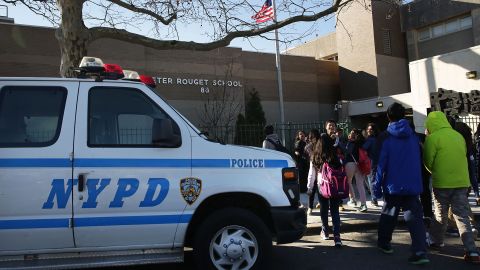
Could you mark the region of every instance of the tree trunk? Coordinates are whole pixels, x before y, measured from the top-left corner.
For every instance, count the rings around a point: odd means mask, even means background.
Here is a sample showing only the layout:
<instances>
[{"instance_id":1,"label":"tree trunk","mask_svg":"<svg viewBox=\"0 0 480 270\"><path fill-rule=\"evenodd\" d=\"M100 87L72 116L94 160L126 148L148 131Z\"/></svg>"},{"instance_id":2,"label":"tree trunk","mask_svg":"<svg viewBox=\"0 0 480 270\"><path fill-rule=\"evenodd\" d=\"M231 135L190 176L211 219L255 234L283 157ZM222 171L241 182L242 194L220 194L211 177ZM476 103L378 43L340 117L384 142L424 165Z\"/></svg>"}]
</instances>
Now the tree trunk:
<instances>
[{"instance_id":1,"label":"tree trunk","mask_svg":"<svg viewBox=\"0 0 480 270\"><path fill-rule=\"evenodd\" d=\"M84 0L57 0L57 5L61 13L61 24L56 33L56 37L59 43L61 54L60 77L75 77L76 75L73 68L78 66L83 56L87 55L88 46L90 42L89 38L88 31L83 22L83 16L82 12Z\"/></svg>"}]
</instances>

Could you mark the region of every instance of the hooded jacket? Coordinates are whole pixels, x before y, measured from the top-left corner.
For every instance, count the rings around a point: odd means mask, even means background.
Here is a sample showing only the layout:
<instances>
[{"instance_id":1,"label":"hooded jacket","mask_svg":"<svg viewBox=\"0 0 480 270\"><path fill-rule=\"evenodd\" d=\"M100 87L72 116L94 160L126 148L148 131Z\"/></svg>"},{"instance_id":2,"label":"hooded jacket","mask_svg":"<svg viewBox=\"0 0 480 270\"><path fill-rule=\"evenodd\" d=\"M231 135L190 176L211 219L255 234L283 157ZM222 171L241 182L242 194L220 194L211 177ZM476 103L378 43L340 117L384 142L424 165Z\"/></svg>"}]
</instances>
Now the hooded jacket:
<instances>
[{"instance_id":1,"label":"hooded jacket","mask_svg":"<svg viewBox=\"0 0 480 270\"><path fill-rule=\"evenodd\" d=\"M402 119L396 122L391 122L388 126L385 138L379 147L380 153L375 177L374 190L376 196L381 197L383 193L394 195L419 195L423 190L422 186L421 167L422 166L419 140L412 129L411 129L407 120Z\"/></svg>"},{"instance_id":2,"label":"hooded jacket","mask_svg":"<svg viewBox=\"0 0 480 270\"><path fill-rule=\"evenodd\" d=\"M272 134L267 135L265 139L262 144L262 148L276 150L276 146L269 141L270 140L278 144L282 144L277 134L274 133Z\"/></svg>"},{"instance_id":3,"label":"hooded jacket","mask_svg":"<svg viewBox=\"0 0 480 270\"><path fill-rule=\"evenodd\" d=\"M423 161L426 167L432 174L432 184L434 188L458 188L469 187L470 183L468 171L468 165L466 155L466 144L464 139L461 134L456 131L452 128L443 112L434 111L428 114L425 125L430 135L427 136L424 144Z\"/></svg>"}]
</instances>

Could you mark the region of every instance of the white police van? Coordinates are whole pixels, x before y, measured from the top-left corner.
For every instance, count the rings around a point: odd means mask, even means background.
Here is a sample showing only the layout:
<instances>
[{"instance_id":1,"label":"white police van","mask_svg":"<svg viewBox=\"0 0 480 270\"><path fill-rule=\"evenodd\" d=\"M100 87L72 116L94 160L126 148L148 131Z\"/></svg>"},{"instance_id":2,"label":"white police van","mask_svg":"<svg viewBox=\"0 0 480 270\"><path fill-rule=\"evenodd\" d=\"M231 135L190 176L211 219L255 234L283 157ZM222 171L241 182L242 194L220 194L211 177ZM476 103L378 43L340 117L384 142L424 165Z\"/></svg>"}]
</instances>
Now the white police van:
<instances>
[{"instance_id":1,"label":"white police van","mask_svg":"<svg viewBox=\"0 0 480 270\"><path fill-rule=\"evenodd\" d=\"M274 239L278 244L295 241L303 235L306 227L306 215L304 209L300 208L297 174L291 157L279 152L251 147L224 145L209 141L189 122L144 83L124 80L97 79L21 78L0 78L0 269L63 269L170 262L182 262L184 247L192 247L195 263L199 269L266 269Z\"/></svg>"}]
</instances>

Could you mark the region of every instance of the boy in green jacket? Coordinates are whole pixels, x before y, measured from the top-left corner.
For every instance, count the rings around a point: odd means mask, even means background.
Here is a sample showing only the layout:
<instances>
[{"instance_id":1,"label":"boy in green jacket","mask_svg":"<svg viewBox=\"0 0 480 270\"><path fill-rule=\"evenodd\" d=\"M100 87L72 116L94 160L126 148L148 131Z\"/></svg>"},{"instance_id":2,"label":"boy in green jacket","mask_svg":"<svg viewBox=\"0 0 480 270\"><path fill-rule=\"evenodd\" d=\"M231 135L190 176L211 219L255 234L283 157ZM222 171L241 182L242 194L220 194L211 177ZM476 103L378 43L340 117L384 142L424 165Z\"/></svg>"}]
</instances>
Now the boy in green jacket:
<instances>
[{"instance_id":1,"label":"boy in green jacket","mask_svg":"<svg viewBox=\"0 0 480 270\"><path fill-rule=\"evenodd\" d=\"M466 251L464 258L466 262L480 263L480 257L475 244L471 226L468 216L468 207L467 190L470 185L466 155L466 145L462 135L457 132L452 128L443 112L434 111L428 114L425 124L428 132L424 145L423 160L426 167L432 174L433 195L435 212L435 218L430 229L430 236L433 243L429 246L436 248L443 246L444 235L448 221L448 211L450 205L458 228Z\"/></svg>"}]
</instances>

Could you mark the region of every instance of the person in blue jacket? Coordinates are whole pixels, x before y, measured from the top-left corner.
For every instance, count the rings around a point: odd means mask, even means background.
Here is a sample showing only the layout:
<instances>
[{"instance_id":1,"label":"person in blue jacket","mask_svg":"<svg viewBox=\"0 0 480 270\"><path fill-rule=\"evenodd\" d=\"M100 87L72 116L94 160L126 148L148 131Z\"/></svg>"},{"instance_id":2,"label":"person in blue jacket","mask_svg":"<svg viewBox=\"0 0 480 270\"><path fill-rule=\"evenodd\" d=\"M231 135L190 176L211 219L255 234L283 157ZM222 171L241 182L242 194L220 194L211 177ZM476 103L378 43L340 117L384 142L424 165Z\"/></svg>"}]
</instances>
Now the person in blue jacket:
<instances>
[{"instance_id":1,"label":"person in blue jacket","mask_svg":"<svg viewBox=\"0 0 480 270\"><path fill-rule=\"evenodd\" d=\"M385 253L390 254L394 252L391 246L392 235L401 209L404 214L404 218L407 224L412 240L411 249L412 254L408 261L413 264L424 264L430 262L426 255L426 233L423 221L423 212L419 197L423 190L422 186L421 165L419 140L415 133L411 128L408 121L404 119L405 113L405 109L400 103L394 103L387 108L387 116L390 122L388 126L387 131L380 135L379 150L379 157L375 179L374 188L375 196L378 198L384 197L384 205L381 213L378 230L378 248Z\"/></svg>"}]
</instances>

